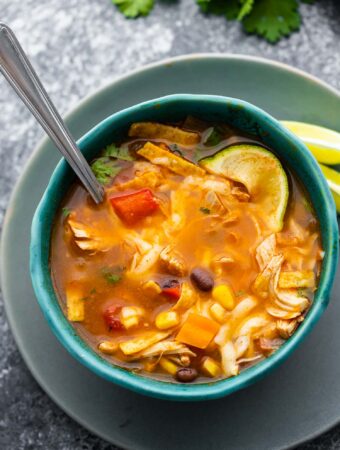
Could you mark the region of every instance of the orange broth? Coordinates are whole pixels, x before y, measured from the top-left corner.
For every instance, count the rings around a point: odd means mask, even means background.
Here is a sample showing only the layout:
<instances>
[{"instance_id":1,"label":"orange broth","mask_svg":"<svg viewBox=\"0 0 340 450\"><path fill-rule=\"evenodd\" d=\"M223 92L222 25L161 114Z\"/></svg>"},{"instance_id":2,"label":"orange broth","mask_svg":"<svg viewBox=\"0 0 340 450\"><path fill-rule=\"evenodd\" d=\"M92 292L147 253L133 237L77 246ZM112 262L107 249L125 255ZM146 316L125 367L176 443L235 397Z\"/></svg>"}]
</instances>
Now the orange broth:
<instances>
[{"instance_id":1,"label":"orange broth","mask_svg":"<svg viewBox=\"0 0 340 450\"><path fill-rule=\"evenodd\" d=\"M138 178L150 169L150 163L136 153L148 140L195 163L199 157L214 154L228 143L231 136L240 135L237 131L223 125L218 126L222 137L216 145L204 145L213 125L194 121L194 131L201 138L198 145L183 145L160 138L149 139L133 137L120 144L121 149L129 150L135 160L116 162L122 170L105 185L105 201L99 206L95 205L80 183L75 183L69 191L56 217L52 233L50 261L52 278L61 307L67 316L67 288L74 287L84 310L83 320L73 322L77 331L86 342L97 351L99 343L106 342L117 344L113 352L100 354L114 364L171 381L192 381L177 377L173 369L189 368L194 371L194 379L199 382L209 376L216 379L235 375L241 370L268 356L285 341L285 332L278 327L289 326L294 330L302 320L312 302L316 285L289 290L298 297L302 295L308 299L308 306L298 316L278 324L281 319L267 314L268 299L254 292L254 283L260 271L256 255L257 246L271 234L260 211L240 184L219 176L206 174L200 179L228 185L228 194L222 194L226 211L222 217L207 206L211 189L202 189L203 183L175 173L169 169L152 164L159 181L151 186L145 180L142 186L121 189L122 184ZM222 327L231 322L234 308L249 296L257 303L248 315L263 320L263 326L251 329L247 336L247 349L234 361L237 366L235 372L224 372L223 350L214 337L205 349L185 344L190 353L161 353L145 358L141 352L128 356L119 348L120 343L155 332L168 334L162 341L175 340L189 313L202 315ZM283 255L282 271L312 272L318 278L322 256L319 226L304 189L293 173L285 167L289 182L289 199L282 230L276 234L277 252ZM142 190L149 189L160 207L149 215L131 224L118 217L109 199ZM196 298L190 308L175 310L179 321L175 326L163 330L158 329L154 321L161 312L172 311L178 300L163 293L150 293L144 286L150 280L162 290L172 279L181 294L185 283ZM212 290L206 291L198 289L190 275L196 266L205 269L213 279L214 286L228 286L232 293L233 308L221 310L224 318L218 320L210 309L215 303ZM185 272L176 274L158 258L147 270L138 270L146 247L157 248L158 252L168 246L185 264ZM115 320L120 321L122 308L129 306L138 307L137 324L131 327L111 328L105 318L105 310L116 305ZM86 227L86 237L76 238L72 223ZM216 372L202 368L207 357L215 364ZM237 352L241 342L240 335L229 339ZM233 327L245 327L246 315ZM96 248L96 239L100 241L100 250ZM174 202L180 210L172 211ZM85 241L88 249L79 248ZM235 195L229 193L234 189Z\"/></svg>"}]
</instances>

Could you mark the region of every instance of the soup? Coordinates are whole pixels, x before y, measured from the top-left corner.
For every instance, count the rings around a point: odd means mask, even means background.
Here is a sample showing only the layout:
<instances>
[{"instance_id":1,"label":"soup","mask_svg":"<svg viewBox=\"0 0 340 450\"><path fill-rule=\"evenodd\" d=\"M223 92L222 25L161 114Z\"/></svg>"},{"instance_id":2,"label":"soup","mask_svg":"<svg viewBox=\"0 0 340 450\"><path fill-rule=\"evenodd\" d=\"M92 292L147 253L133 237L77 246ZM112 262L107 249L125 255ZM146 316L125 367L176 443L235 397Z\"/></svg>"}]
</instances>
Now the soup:
<instances>
[{"instance_id":1,"label":"soup","mask_svg":"<svg viewBox=\"0 0 340 450\"><path fill-rule=\"evenodd\" d=\"M85 341L111 363L150 376L173 382L198 382L235 376L241 371L271 355L294 333L310 308L317 285L323 255L318 222L303 187L290 170L283 167L273 152L226 124L211 124L189 116L183 123L167 124L144 122L131 124L126 140L108 146L91 165L98 180L105 187L105 201L96 206L80 183L73 184L56 217L51 240L50 267L55 290L65 315Z\"/></svg>"}]
</instances>

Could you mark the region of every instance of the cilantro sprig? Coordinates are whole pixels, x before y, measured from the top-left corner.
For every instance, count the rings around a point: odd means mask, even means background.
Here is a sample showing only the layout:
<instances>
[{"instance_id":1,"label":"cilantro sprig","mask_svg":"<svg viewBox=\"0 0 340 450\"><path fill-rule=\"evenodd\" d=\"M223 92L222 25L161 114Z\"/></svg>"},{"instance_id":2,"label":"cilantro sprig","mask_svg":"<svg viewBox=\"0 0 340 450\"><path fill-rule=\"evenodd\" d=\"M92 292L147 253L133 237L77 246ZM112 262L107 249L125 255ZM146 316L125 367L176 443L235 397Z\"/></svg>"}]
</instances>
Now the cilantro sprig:
<instances>
[{"instance_id":1,"label":"cilantro sprig","mask_svg":"<svg viewBox=\"0 0 340 450\"><path fill-rule=\"evenodd\" d=\"M122 169L122 167L119 163L118 160L128 161L132 161L135 159L127 147L119 147L114 144L111 144L104 149L101 157L97 158L91 165L94 174L99 182L104 185L108 184Z\"/></svg>"},{"instance_id":2,"label":"cilantro sprig","mask_svg":"<svg viewBox=\"0 0 340 450\"><path fill-rule=\"evenodd\" d=\"M222 15L228 20L237 20L241 22L245 31L249 33L255 34L273 43L299 29L301 22L301 18L299 12L299 7L300 3L312 4L317 0L195 0L203 13L208 14ZM111 0L125 16L129 18L134 18L148 15L154 6L154 0Z\"/></svg>"},{"instance_id":3,"label":"cilantro sprig","mask_svg":"<svg viewBox=\"0 0 340 450\"><path fill-rule=\"evenodd\" d=\"M105 157L100 157L94 161L91 165L92 170L97 179L100 183L104 185L109 183L111 179L115 177L121 170L121 168L116 160Z\"/></svg>"},{"instance_id":4,"label":"cilantro sprig","mask_svg":"<svg viewBox=\"0 0 340 450\"><path fill-rule=\"evenodd\" d=\"M122 160L128 161L132 161L135 159L131 154L128 148L126 147L117 147L115 144L111 144L105 148L103 152L103 156L112 157Z\"/></svg>"},{"instance_id":5,"label":"cilantro sprig","mask_svg":"<svg viewBox=\"0 0 340 450\"><path fill-rule=\"evenodd\" d=\"M100 270L102 275L109 284L115 284L121 281L125 268L123 267L118 266L112 268L108 267L104 267Z\"/></svg>"},{"instance_id":6,"label":"cilantro sprig","mask_svg":"<svg viewBox=\"0 0 340 450\"><path fill-rule=\"evenodd\" d=\"M122 13L128 18L135 18L139 16L145 16L149 14L152 9L154 5L154 0L112 0L113 4L117 6L121 13Z\"/></svg>"}]
</instances>

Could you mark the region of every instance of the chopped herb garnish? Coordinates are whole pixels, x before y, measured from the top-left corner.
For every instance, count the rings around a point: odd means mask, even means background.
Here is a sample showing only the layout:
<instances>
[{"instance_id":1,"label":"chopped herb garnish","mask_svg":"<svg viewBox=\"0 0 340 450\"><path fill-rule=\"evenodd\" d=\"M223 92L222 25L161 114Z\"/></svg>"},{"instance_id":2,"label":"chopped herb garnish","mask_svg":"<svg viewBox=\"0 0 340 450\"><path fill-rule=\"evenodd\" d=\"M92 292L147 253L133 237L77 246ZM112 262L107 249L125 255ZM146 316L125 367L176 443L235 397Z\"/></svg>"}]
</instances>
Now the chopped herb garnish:
<instances>
[{"instance_id":1,"label":"chopped herb garnish","mask_svg":"<svg viewBox=\"0 0 340 450\"><path fill-rule=\"evenodd\" d=\"M170 150L174 153L176 153L183 157L184 155L182 151L180 149L177 144L170 144L169 146Z\"/></svg>"},{"instance_id":2,"label":"chopped herb garnish","mask_svg":"<svg viewBox=\"0 0 340 450\"><path fill-rule=\"evenodd\" d=\"M64 218L66 218L70 215L71 211L72 210L67 207L63 207L62 210L62 214Z\"/></svg>"},{"instance_id":3,"label":"chopped herb garnish","mask_svg":"<svg viewBox=\"0 0 340 450\"><path fill-rule=\"evenodd\" d=\"M237 20L243 24L244 30L248 33L254 33L272 43L278 42L281 38L288 36L294 31L299 29L301 22L301 17L299 12L299 8L302 3L314 4L316 0L302 0L299 2L296 0L196 0L203 13L223 16L228 20ZM156 0L112 0L122 14L129 18L134 18L148 15L154 6Z\"/></svg>"},{"instance_id":4,"label":"chopped herb garnish","mask_svg":"<svg viewBox=\"0 0 340 450\"><path fill-rule=\"evenodd\" d=\"M103 152L103 156L112 157L122 160L128 161L132 161L135 159L131 154L128 148L126 147L121 147L123 148L118 147L114 144L110 144L112 145L107 146Z\"/></svg>"},{"instance_id":5,"label":"chopped herb garnish","mask_svg":"<svg viewBox=\"0 0 340 450\"><path fill-rule=\"evenodd\" d=\"M102 268L101 272L106 281L111 284L115 284L121 280L122 278L122 272L126 269L123 267L118 266L113 268L106 267Z\"/></svg>"},{"instance_id":6,"label":"chopped herb garnish","mask_svg":"<svg viewBox=\"0 0 340 450\"><path fill-rule=\"evenodd\" d=\"M205 207L200 207L200 210L202 213L207 215L211 213L211 210L209 208Z\"/></svg>"},{"instance_id":7,"label":"chopped herb garnish","mask_svg":"<svg viewBox=\"0 0 340 450\"><path fill-rule=\"evenodd\" d=\"M222 140L223 138L221 134L216 127L213 127L211 132L207 138L206 139L204 143L206 146L210 146L209 147L218 145Z\"/></svg>"},{"instance_id":8,"label":"chopped herb garnish","mask_svg":"<svg viewBox=\"0 0 340 450\"><path fill-rule=\"evenodd\" d=\"M90 165L98 181L102 184L106 184L113 178L121 171L121 167L118 165L117 161L110 159L106 157L99 158Z\"/></svg>"},{"instance_id":9,"label":"chopped herb garnish","mask_svg":"<svg viewBox=\"0 0 340 450\"><path fill-rule=\"evenodd\" d=\"M240 290L235 293L236 297L238 297L242 296L246 294L246 292L242 290Z\"/></svg>"},{"instance_id":10,"label":"chopped herb garnish","mask_svg":"<svg viewBox=\"0 0 340 450\"><path fill-rule=\"evenodd\" d=\"M107 273L103 276L105 276L105 278L109 283L114 284L120 281L121 279L121 275L111 273Z\"/></svg>"},{"instance_id":11,"label":"chopped herb garnish","mask_svg":"<svg viewBox=\"0 0 340 450\"><path fill-rule=\"evenodd\" d=\"M306 297L306 293L305 289L301 288L298 288L297 291L297 296L300 297Z\"/></svg>"},{"instance_id":12,"label":"chopped herb garnish","mask_svg":"<svg viewBox=\"0 0 340 450\"><path fill-rule=\"evenodd\" d=\"M117 5L117 6L121 13L123 13L126 17L131 18L135 18L139 16L147 16L152 9L154 5L154 0L112 0L113 4Z\"/></svg>"},{"instance_id":13,"label":"chopped herb garnish","mask_svg":"<svg viewBox=\"0 0 340 450\"><path fill-rule=\"evenodd\" d=\"M90 295L93 295L97 293L97 292L96 288L92 288L90 292Z\"/></svg>"}]
</instances>

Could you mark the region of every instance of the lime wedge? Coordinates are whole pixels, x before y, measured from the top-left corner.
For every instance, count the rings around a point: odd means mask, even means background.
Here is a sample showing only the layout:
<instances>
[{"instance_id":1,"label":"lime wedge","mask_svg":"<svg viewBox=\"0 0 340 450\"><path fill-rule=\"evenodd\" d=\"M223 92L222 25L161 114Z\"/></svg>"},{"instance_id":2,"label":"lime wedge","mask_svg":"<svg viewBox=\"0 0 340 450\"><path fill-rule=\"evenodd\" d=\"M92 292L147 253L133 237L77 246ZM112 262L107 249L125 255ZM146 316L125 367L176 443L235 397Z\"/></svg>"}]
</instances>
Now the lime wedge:
<instances>
[{"instance_id":1,"label":"lime wedge","mask_svg":"<svg viewBox=\"0 0 340 450\"><path fill-rule=\"evenodd\" d=\"M332 193L336 206L337 212L340 213L340 173L331 168L327 167L320 163L320 167L327 181L329 187Z\"/></svg>"},{"instance_id":2,"label":"lime wedge","mask_svg":"<svg viewBox=\"0 0 340 450\"><path fill-rule=\"evenodd\" d=\"M270 152L260 146L250 145L236 145L227 148L210 157L201 160L200 164L209 172L223 176L241 183L246 187L251 197L251 202L261 205L262 216L271 230L275 232L282 229L284 216L286 210L289 193L288 182L286 174L279 160Z\"/></svg>"},{"instance_id":3,"label":"lime wedge","mask_svg":"<svg viewBox=\"0 0 340 450\"><path fill-rule=\"evenodd\" d=\"M301 122L289 121L281 121L282 124L301 139L319 162L331 165L340 164L340 133L326 128Z\"/></svg>"}]
</instances>

